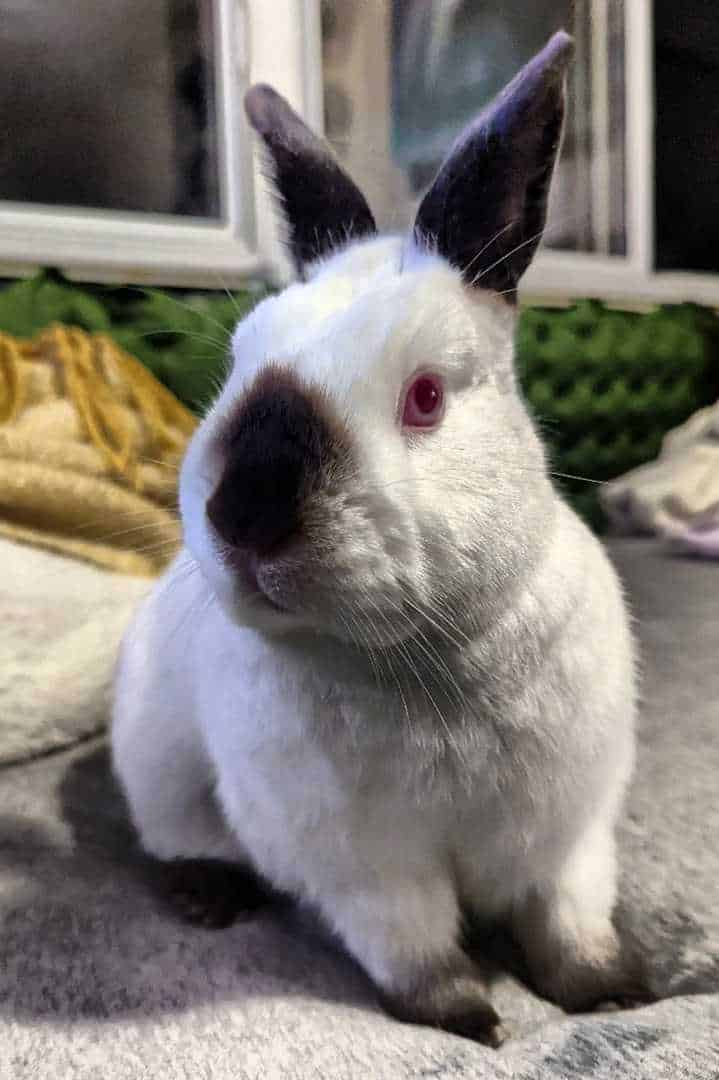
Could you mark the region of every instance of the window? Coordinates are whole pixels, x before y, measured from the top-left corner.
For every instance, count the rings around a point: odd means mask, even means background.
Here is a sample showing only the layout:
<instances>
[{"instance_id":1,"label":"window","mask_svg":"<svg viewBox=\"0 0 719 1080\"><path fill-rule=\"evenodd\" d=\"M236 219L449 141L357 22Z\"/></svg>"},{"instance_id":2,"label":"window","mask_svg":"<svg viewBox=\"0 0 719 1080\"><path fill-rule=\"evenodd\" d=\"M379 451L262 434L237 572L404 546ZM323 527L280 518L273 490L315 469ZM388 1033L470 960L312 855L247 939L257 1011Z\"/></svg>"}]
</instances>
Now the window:
<instances>
[{"instance_id":1,"label":"window","mask_svg":"<svg viewBox=\"0 0 719 1080\"><path fill-rule=\"evenodd\" d=\"M139 0L116 0L111 4L99 4L92 0L77 0L72 4L49 4L35 0L0 0L3 29L3 61L0 67L0 99L3 103L4 129L0 157L0 198L10 202L217 219L221 217L215 100L216 62L212 6L195 0L172 0L164 5Z\"/></svg>"},{"instance_id":2,"label":"window","mask_svg":"<svg viewBox=\"0 0 719 1080\"><path fill-rule=\"evenodd\" d=\"M251 145L242 135L241 94L251 75L247 63L252 28L242 4L227 0L76 0L72 3L49 3L45 0L0 0L0 98L3 115L3 138L0 147L0 263L3 273L15 274L38 264L59 266L78 277L217 286L260 268Z\"/></svg>"},{"instance_id":3,"label":"window","mask_svg":"<svg viewBox=\"0 0 719 1080\"><path fill-rule=\"evenodd\" d=\"M539 300L592 294L620 302L686 299L719 304L716 225L717 190L714 154L719 27L702 0L683 5L681 18L670 0L343 0L115 0L81 0L65 5L41 0L0 0L0 86L5 134L0 149L0 273L14 274L51 264L79 277L221 287L257 272L286 273L274 212L242 108L242 94L253 80L271 82L315 127L323 127L344 163L366 192L378 219L387 228L405 227L424 187L458 131L558 26L570 26L577 41L563 151L556 175L544 247L523 281L525 295Z\"/></svg>"},{"instance_id":4,"label":"window","mask_svg":"<svg viewBox=\"0 0 719 1080\"><path fill-rule=\"evenodd\" d=\"M323 48L327 135L370 194L380 216L387 224L408 223L417 199L428 184L456 135L558 28L571 25L577 42L577 62L573 69L563 153L554 182L552 210L545 239L549 246L564 250L623 254L626 249L624 202L624 124L623 5L612 0L602 0L602 22L590 19L592 4L541 0L530 6L523 0L463 0L435 5L421 0L387 0L359 6L350 0L328 0L323 5Z\"/></svg>"},{"instance_id":5,"label":"window","mask_svg":"<svg viewBox=\"0 0 719 1080\"><path fill-rule=\"evenodd\" d=\"M719 22L714 5L703 0L686 0L681 5L665 0L655 0L655 85L656 107L655 160L656 243L658 268L665 270L690 270L702 272L719 272L719 158L717 154L717 133L719 129Z\"/></svg>"},{"instance_id":6,"label":"window","mask_svg":"<svg viewBox=\"0 0 719 1080\"><path fill-rule=\"evenodd\" d=\"M385 227L403 227L408 224L420 195L457 133L558 27L570 28L576 42L563 149L556 173L543 249L524 281L524 293L535 298L596 295L619 301L690 300L719 304L719 279L692 272L715 269L717 244L709 243L717 213L701 216L693 202L692 191L703 191L707 211L718 204L712 154L719 48L719 24L707 14L707 5L697 0L694 24L690 8L662 0L527 0L382 0L360 5L348 0L322 0L323 83L326 133L343 161L358 180ZM657 105L655 113L654 12L656 5ZM657 128L655 181L655 122Z\"/></svg>"}]
</instances>

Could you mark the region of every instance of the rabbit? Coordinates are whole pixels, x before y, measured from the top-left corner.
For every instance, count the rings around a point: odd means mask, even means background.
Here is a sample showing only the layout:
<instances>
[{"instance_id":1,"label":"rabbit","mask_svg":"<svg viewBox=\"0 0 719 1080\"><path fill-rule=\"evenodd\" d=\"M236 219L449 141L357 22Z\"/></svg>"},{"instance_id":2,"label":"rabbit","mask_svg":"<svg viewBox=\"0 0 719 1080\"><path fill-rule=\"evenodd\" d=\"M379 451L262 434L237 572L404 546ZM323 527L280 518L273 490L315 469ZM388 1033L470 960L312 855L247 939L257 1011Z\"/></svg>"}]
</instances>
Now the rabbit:
<instances>
[{"instance_id":1,"label":"rabbit","mask_svg":"<svg viewBox=\"0 0 719 1080\"><path fill-rule=\"evenodd\" d=\"M297 280L260 303L233 332L228 380L191 440L178 482L185 546L143 605L124 643L117 678L112 737L114 764L144 850L170 865L236 868L237 877L209 874L206 889L190 893L189 913L201 917L217 889L222 924L273 889L311 907L369 975L389 1013L407 1022L432 1025L496 1046L507 1032L490 1000L482 962L466 948L463 917L507 924L521 947L534 988L569 1011L641 993L640 962L615 931L615 826L635 761L635 652L622 588L599 542L555 491L541 440L519 392L513 362L517 285L540 241L562 128L571 37L559 31L460 136L420 204L410 235L378 235L368 203L325 145L273 89L257 84L246 93L246 114L262 141L284 216Z\"/></svg>"}]
</instances>

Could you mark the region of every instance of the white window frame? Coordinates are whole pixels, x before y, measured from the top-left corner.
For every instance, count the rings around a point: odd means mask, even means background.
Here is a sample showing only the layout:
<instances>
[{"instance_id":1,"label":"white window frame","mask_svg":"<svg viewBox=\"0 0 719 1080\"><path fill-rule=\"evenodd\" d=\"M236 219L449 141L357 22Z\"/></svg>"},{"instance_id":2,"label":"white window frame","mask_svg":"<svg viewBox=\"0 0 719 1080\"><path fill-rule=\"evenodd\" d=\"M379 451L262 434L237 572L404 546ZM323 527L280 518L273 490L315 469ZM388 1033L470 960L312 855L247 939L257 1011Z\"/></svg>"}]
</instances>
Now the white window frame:
<instances>
[{"instance_id":1,"label":"white window frame","mask_svg":"<svg viewBox=\"0 0 719 1080\"><path fill-rule=\"evenodd\" d=\"M321 118L321 87L310 73L320 62L319 7L311 0L215 0L215 14L217 122L222 220L185 219L168 215L92 210L0 201L0 275L21 276L35 272L41 266L57 266L72 278L96 281L215 287L234 285L252 275L277 276L286 270L272 227L272 211L242 108L243 91L254 80L270 81L315 123Z\"/></svg>"},{"instance_id":2,"label":"white window frame","mask_svg":"<svg viewBox=\"0 0 719 1080\"><path fill-rule=\"evenodd\" d=\"M592 124L601 150L591 163L590 178L600 251L583 253L542 248L522 281L521 292L524 301L562 305L585 296L601 298L616 306L643 308L661 302L691 301L719 307L719 275L654 270L654 155L653 0L625 0L625 157L626 223L627 251L625 255L608 255L610 217L607 202L610 129L609 124L606 38L602 40L601 29L607 22L607 0L588 0L593 25L601 32L592 35ZM321 98L321 66L309 67L318 84L312 93ZM365 89L366 102L377 108L377 87Z\"/></svg>"},{"instance_id":3,"label":"white window frame","mask_svg":"<svg viewBox=\"0 0 719 1080\"><path fill-rule=\"evenodd\" d=\"M653 0L625 0L626 190L627 254L623 256L542 250L522 281L522 295L527 301L557 303L585 296L601 298L617 305L640 308L663 302L679 303L689 301L719 308L719 275L655 270L654 183L654 151ZM602 17L601 9L607 0L593 0L594 17ZM599 41L596 47L602 52L603 43Z\"/></svg>"},{"instance_id":4,"label":"white window frame","mask_svg":"<svg viewBox=\"0 0 719 1080\"><path fill-rule=\"evenodd\" d=\"M34 272L38 266L56 265L72 277L97 281L216 287L236 285L251 275L263 275L282 282L290 271L280 241L277 217L242 110L242 93L254 81L272 83L318 131L323 128L323 96L320 0L216 0L217 111L222 221L187 220L157 215L58 208L0 202L0 273L11 276ZM719 307L719 275L654 271L653 81L652 0L626 0L625 9L627 254L623 256L542 249L521 284L525 300L559 304L581 296L596 296L613 303L638 307L664 301L692 301ZM593 47L597 50L594 95L601 107L594 121L606 136L607 117L602 114L604 43L598 39ZM592 169L591 182L596 193L606 183L606 162L600 161ZM595 16L601 19L606 0L590 0Z\"/></svg>"}]
</instances>

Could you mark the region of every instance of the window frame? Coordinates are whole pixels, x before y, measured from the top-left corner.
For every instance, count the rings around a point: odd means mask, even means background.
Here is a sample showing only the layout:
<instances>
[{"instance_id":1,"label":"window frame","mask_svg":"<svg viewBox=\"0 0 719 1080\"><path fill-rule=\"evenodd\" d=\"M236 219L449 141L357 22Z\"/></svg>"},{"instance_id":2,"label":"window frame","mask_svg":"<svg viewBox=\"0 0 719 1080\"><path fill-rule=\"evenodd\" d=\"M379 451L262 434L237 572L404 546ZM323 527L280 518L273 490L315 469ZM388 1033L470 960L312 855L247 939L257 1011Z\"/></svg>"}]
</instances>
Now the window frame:
<instances>
[{"instance_id":1,"label":"window frame","mask_svg":"<svg viewBox=\"0 0 719 1080\"><path fill-rule=\"evenodd\" d=\"M521 293L530 302L566 303L577 297L593 296L621 306L642 308L659 303L692 302L719 307L719 275L655 270L654 183L654 115L653 0L626 0L624 7L625 27L625 71L626 127L625 134L627 255L612 255L541 250L522 282ZM595 18L602 15L598 10L607 0L591 0Z\"/></svg>"},{"instance_id":2,"label":"window frame","mask_svg":"<svg viewBox=\"0 0 719 1080\"><path fill-rule=\"evenodd\" d=\"M188 219L166 215L0 201L0 275L12 277L34 273L41 265L61 268L69 277L81 280L185 286L223 287L240 283L250 275L276 276L282 265L281 251L270 230L272 209L263 187L261 168L243 113L242 99L245 88L258 78L273 82L303 114L317 121L320 104L314 79L309 78L310 65L319 61L319 9L313 0L273 0L272 6L261 0L214 0L218 163L220 178L221 220Z\"/></svg>"},{"instance_id":3,"label":"window frame","mask_svg":"<svg viewBox=\"0 0 719 1080\"><path fill-rule=\"evenodd\" d=\"M624 0L625 129L625 190L626 254L587 253L542 248L523 279L520 291L525 301L563 305L577 298L593 296L619 306L643 308L657 303L690 301L719 307L719 275L655 270L654 180L653 0ZM593 57L593 123L606 147L609 137L606 66L609 59L605 41L593 34L591 45ZM609 210L606 204L607 154L591 163L589 180L594 193L594 204L602 203L605 235ZM586 0L594 28L607 25L607 0ZM320 84L322 75L319 67L313 69ZM321 84L315 92L321 95Z\"/></svg>"},{"instance_id":4,"label":"window frame","mask_svg":"<svg viewBox=\"0 0 719 1080\"><path fill-rule=\"evenodd\" d=\"M28 275L41 266L56 266L75 279L215 288L234 286L256 274L279 283L288 280L290 269L281 244L276 213L242 109L242 93L254 81L266 81L278 88L315 129L323 130L323 93L320 0L214 0L217 49L216 88L220 185L223 221L187 220L159 215L56 207L0 202L0 275ZM654 270L653 65L652 0L629 0L625 5L626 132L626 255L541 250L522 282L522 297L533 302L566 303L579 296L595 296L613 303L640 307L658 302L693 301L719 307L719 275ZM600 26L605 0L587 0ZM592 186L601 187L604 162L592 170ZM592 39L598 61L607 58L603 41ZM594 120L606 134L606 116L598 115Z\"/></svg>"}]
</instances>

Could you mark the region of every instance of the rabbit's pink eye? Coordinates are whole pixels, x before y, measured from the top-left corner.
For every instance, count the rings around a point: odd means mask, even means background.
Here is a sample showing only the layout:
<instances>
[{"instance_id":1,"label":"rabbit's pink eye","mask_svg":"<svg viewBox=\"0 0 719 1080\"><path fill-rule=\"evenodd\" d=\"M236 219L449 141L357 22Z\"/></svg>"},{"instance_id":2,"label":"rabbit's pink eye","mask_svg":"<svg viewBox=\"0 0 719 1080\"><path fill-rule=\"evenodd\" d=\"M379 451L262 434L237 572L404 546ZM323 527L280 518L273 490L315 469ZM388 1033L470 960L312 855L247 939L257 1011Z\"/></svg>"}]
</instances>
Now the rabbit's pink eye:
<instances>
[{"instance_id":1,"label":"rabbit's pink eye","mask_svg":"<svg viewBox=\"0 0 719 1080\"><path fill-rule=\"evenodd\" d=\"M404 402L402 421L403 427L416 428L426 428L434 426L441 417L443 402L443 388L441 379L437 375L423 374L412 381L407 390Z\"/></svg>"}]
</instances>

